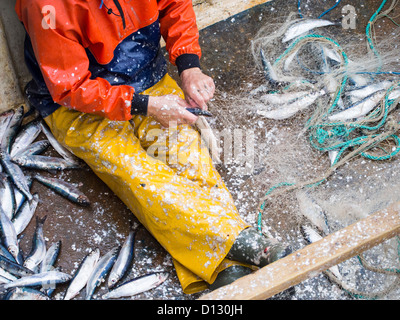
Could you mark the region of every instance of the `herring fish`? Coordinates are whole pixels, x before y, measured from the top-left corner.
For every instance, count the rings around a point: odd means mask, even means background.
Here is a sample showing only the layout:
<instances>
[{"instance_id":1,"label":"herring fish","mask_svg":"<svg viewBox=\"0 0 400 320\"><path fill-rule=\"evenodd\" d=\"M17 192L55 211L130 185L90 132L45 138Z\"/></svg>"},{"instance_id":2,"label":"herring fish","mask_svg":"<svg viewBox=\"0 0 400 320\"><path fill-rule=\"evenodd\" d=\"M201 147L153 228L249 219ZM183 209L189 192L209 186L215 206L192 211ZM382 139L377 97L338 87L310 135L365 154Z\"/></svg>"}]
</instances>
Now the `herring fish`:
<instances>
[{"instance_id":1,"label":"herring fish","mask_svg":"<svg viewBox=\"0 0 400 320\"><path fill-rule=\"evenodd\" d=\"M0 256L0 268L2 268L13 275L20 277L31 275L33 274L33 272L19 264L14 261L12 261L1 255Z\"/></svg>"},{"instance_id":2,"label":"herring fish","mask_svg":"<svg viewBox=\"0 0 400 320\"><path fill-rule=\"evenodd\" d=\"M345 95L357 99L361 100L371 95L372 94L382 90L387 90L393 82L385 80L380 82L365 86L361 87L357 87L356 89L350 90L345 92Z\"/></svg>"},{"instance_id":3,"label":"herring fish","mask_svg":"<svg viewBox=\"0 0 400 320\"><path fill-rule=\"evenodd\" d=\"M70 300L76 296L86 285L98 261L100 256L100 252L98 248L89 253L82 261L80 265L70 283L66 293L63 300Z\"/></svg>"},{"instance_id":4,"label":"herring fish","mask_svg":"<svg viewBox=\"0 0 400 320\"><path fill-rule=\"evenodd\" d=\"M264 73L265 78L272 88L278 88L276 87L287 85L287 83L279 79L274 68L266 57L264 52L263 49L260 49L261 60L262 62Z\"/></svg>"},{"instance_id":5,"label":"herring fish","mask_svg":"<svg viewBox=\"0 0 400 320\"><path fill-rule=\"evenodd\" d=\"M6 147L6 140L5 135L8 128L10 121L15 113L16 112L12 109L5 112L0 115L0 148L5 149Z\"/></svg>"},{"instance_id":6,"label":"herring fish","mask_svg":"<svg viewBox=\"0 0 400 320\"><path fill-rule=\"evenodd\" d=\"M22 105L20 107L14 110L12 118L10 120L1 142L2 146L2 149L6 150L9 153L13 142L15 137L16 137L17 133L20 128L24 113L24 109Z\"/></svg>"},{"instance_id":7,"label":"herring fish","mask_svg":"<svg viewBox=\"0 0 400 320\"><path fill-rule=\"evenodd\" d=\"M127 238L122 246L117 258L115 262L108 278L108 288L110 289L114 287L127 273L132 263L134 254L135 230L131 229L129 233Z\"/></svg>"},{"instance_id":8,"label":"herring fish","mask_svg":"<svg viewBox=\"0 0 400 320\"><path fill-rule=\"evenodd\" d=\"M4 173L0 173L0 206L9 218L12 219L13 216L15 212L16 205L13 185L11 184L9 179L8 178Z\"/></svg>"},{"instance_id":9,"label":"herring fish","mask_svg":"<svg viewBox=\"0 0 400 320\"><path fill-rule=\"evenodd\" d=\"M30 155L32 156L27 156L15 158L11 160L20 166L33 169L40 170L55 170L76 169L81 168L80 164L66 160L62 158L42 156L40 155Z\"/></svg>"},{"instance_id":10,"label":"herring fish","mask_svg":"<svg viewBox=\"0 0 400 320\"><path fill-rule=\"evenodd\" d=\"M25 195L14 185L14 193L16 205L16 210L15 214L19 211L22 205L27 199ZM27 183L28 189L30 189L32 185L33 180L31 176L30 175L26 175L25 178Z\"/></svg>"},{"instance_id":11,"label":"herring fish","mask_svg":"<svg viewBox=\"0 0 400 320\"><path fill-rule=\"evenodd\" d=\"M49 271L47 272L34 274L29 276L25 276L6 284L0 286L5 289L16 287L37 286L51 286L57 284L66 282L70 280L71 276L65 273L58 271Z\"/></svg>"},{"instance_id":12,"label":"herring fish","mask_svg":"<svg viewBox=\"0 0 400 320\"><path fill-rule=\"evenodd\" d=\"M31 193L30 193L28 181L21 169L15 164L12 161L9 154L5 151L4 150L0 150L0 162L5 171L11 179L15 185L28 200L31 200L33 197Z\"/></svg>"},{"instance_id":13,"label":"herring fish","mask_svg":"<svg viewBox=\"0 0 400 320\"><path fill-rule=\"evenodd\" d=\"M0 255L1 255L14 262L15 262L15 259L14 258L5 247L0 243Z\"/></svg>"},{"instance_id":14,"label":"herring fish","mask_svg":"<svg viewBox=\"0 0 400 320\"><path fill-rule=\"evenodd\" d=\"M315 230L310 227L305 225L306 226L302 226L303 232L305 233L307 240L311 243L317 242L318 241L322 239L322 236ZM339 280L343 279L341 274L337 265L327 269Z\"/></svg>"},{"instance_id":15,"label":"herring fish","mask_svg":"<svg viewBox=\"0 0 400 320\"><path fill-rule=\"evenodd\" d=\"M36 210L37 206L39 202L39 195L35 193L33 196L32 200L28 201L25 201L17 212L12 220L14 227L18 236L20 234L23 232L30 222Z\"/></svg>"},{"instance_id":16,"label":"herring fish","mask_svg":"<svg viewBox=\"0 0 400 320\"><path fill-rule=\"evenodd\" d=\"M286 32L282 40L283 43L287 42L308 32L316 28L327 26L336 25L336 23L327 20L319 19L304 19L297 21L290 26Z\"/></svg>"},{"instance_id":17,"label":"herring fish","mask_svg":"<svg viewBox=\"0 0 400 320\"><path fill-rule=\"evenodd\" d=\"M168 273L164 272L158 272L150 274L144 276L138 277L123 284L119 286L115 289L103 295L102 298L105 299L127 297L135 295L152 289L162 284L168 277Z\"/></svg>"},{"instance_id":18,"label":"herring fish","mask_svg":"<svg viewBox=\"0 0 400 320\"><path fill-rule=\"evenodd\" d=\"M283 105L279 105L276 109L272 110L256 110L257 114L270 119L281 120L289 118L298 112L305 109L314 103L317 98L326 93L324 90L320 90L320 91L312 93L300 99L298 99L293 102Z\"/></svg>"},{"instance_id":19,"label":"herring fish","mask_svg":"<svg viewBox=\"0 0 400 320\"><path fill-rule=\"evenodd\" d=\"M83 206L90 206L90 201L85 194L84 194L77 188L71 184L67 182L60 179L47 177L37 174L33 176L37 181L50 188L64 197L75 203L79 204Z\"/></svg>"},{"instance_id":20,"label":"herring fish","mask_svg":"<svg viewBox=\"0 0 400 320\"><path fill-rule=\"evenodd\" d=\"M46 252L45 256L40 266L40 272L44 272L51 271L52 268L59 255L61 247L61 241L56 241L58 242L53 243L50 247Z\"/></svg>"},{"instance_id":21,"label":"herring fish","mask_svg":"<svg viewBox=\"0 0 400 320\"><path fill-rule=\"evenodd\" d=\"M41 124L42 131L46 136L50 143L57 152L66 160L73 163L74 162L78 163L80 162L79 158L78 158L67 149L58 142L46 124L42 121Z\"/></svg>"},{"instance_id":22,"label":"herring fish","mask_svg":"<svg viewBox=\"0 0 400 320\"><path fill-rule=\"evenodd\" d=\"M305 216L312 224L321 230L326 234L330 233L329 232L329 227L327 223L327 219L325 213L321 207L305 192L300 191L297 193L297 197L301 214Z\"/></svg>"},{"instance_id":23,"label":"herring fish","mask_svg":"<svg viewBox=\"0 0 400 320\"><path fill-rule=\"evenodd\" d=\"M350 107L338 113L329 116L329 121L345 121L351 119L357 119L367 114L376 107L379 102L386 94L386 90L379 90Z\"/></svg>"},{"instance_id":24,"label":"herring fish","mask_svg":"<svg viewBox=\"0 0 400 320\"><path fill-rule=\"evenodd\" d=\"M13 141L10 151L10 155L12 159L17 153L25 148L29 145L37 138L41 131L40 122L39 120L33 120L24 126L15 138L14 143Z\"/></svg>"},{"instance_id":25,"label":"herring fish","mask_svg":"<svg viewBox=\"0 0 400 320\"><path fill-rule=\"evenodd\" d=\"M2 234L2 238L3 242L7 249L9 251L16 261L19 261L18 254L19 256L19 246L16 232L13 223L12 223L10 218L6 215L2 209L0 207L0 227Z\"/></svg>"},{"instance_id":26,"label":"herring fish","mask_svg":"<svg viewBox=\"0 0 400 320\"><path fill-rule=\"evenodd\" d=\"M29 287L17 287L8 291L6 295L4 296L3 300L30 300L28 301L35 300L52 300L47 295L40 291Z\"/></svg>"},{"instance_id":27,"label":"herring fish","mask_svg":"<svg viewBox=\"0 0 400 320\"><path fill-rule=\"evenodd\" d=\"M12 158L16 158L26 156L34 155L38 155L44 152L50 145L49 141L47 140L42 140L33 143L29 145L15 154Z\"/></svg>"},{"instance_id":28,"label":"herring fish","mask_svg":"<svg viewBox=\"0 0 400 320\"><path fill-rule=\"evenodd\" d=\"M279 94L277 93L272 93L266 94L260 97L260 100L267 103L272 104L283 104L292 102L300 98L302 98L309 94L309 92L307 91L300 91L298 92L292 92Z\"/></svg>"},{"instance_id":29,"label":"herring fish","mask_svg":"<svg viewBox=\"0 0 400 320\"><path fill-rule=\"evenodd\" d=\"M202 139L207 146L212 157L212 160L216 163L221 163L220 156L221 148L218 147L218 143L216 138L211 127L204 116L199 116L197 120L196 121L195 125L200 133Z\"/></svg>"},{"instance_id":30,"label":"herring fish","mask_svg":"<svg viewBox=\"0 0 400 320\"><path fill-rule=\"evenodd\" d=\"M87 282L86 289L86 300L90 300L96 289L105 278L114 264L120 248L116 247L112 249L102 257L99 260L94 269Z\"/></svg>"},{"instance_id":31,"label":"herring fish","mask_svg":"<svg viewBox=\"0 0 400 320\"><path fill-rule=\"evenodd\" d=\"M36 216L36 228L32 243L32 248L30 253L23 263L23 266L31 270L35 270L35 267L39 265L43 260L46 254L46 245L43 232L43 226L47 216L45 216L41 219Z\"/></svg>"},{"instance_id":32,"label":"herring fish","mask_svg":"<svg viewBox=\"0 0 400 320\"><path fill-rule=\"evenodd\" d=\"M0 268L0 277L4 279L8 280L7 283L10 281L16 280L18 278L2 268Z\"/></svg>"}]
</instances>

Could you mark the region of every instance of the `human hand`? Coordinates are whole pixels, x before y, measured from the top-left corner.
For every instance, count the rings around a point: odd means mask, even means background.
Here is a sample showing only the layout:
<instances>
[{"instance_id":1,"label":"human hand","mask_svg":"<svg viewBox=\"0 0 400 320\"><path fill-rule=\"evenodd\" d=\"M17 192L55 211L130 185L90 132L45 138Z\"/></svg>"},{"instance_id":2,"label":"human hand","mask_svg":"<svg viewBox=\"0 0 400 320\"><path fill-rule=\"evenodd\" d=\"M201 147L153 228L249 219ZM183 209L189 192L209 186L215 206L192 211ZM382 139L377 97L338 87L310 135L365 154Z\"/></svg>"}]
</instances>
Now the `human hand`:
<instances>
[{"instance_id":1,"label":"human hand","mask_svg":"<svg viewBox=\"0 0 400 320\"><path fill-rule=\"evenodd\" d=\"M176 95L172 95L156 96L150 96L148 104L148 115L154 118L164 127L169 127L170 122L175 122L177 125L186 123L187 124L194 124L198 117L194 115L185 109L191 107L187 102Z\"/></svg>"},{"instance_id":2,"label":"human hand","mask_svg":"<svg viewBox=\"0 0 400 320\"><path fill-rule=\"evenodd\" d=\"M183 71L180 76L181 80L181 87L185 94L187 102L193 107L199 107L204 110L207 110L207 103L214 95L215 90L215 86L214 82L212 78L204 74L200 69L201 68L190 68Z\"/></svg>"}]
</instances>

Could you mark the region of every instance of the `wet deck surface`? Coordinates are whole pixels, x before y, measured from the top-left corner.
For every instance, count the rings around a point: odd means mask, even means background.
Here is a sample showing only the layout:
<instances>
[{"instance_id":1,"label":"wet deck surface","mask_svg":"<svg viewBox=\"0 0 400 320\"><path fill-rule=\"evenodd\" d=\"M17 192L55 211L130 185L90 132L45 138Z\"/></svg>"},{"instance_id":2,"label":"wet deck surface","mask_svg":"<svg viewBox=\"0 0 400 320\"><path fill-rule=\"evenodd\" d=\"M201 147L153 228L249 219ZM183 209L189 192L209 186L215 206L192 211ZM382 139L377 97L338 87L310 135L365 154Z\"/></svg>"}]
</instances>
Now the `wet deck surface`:
<instances>
[{"instance_id":1,"label":"wet deck surface","mask_svg":"<svg viewBox=\"0 0 400 320\"><path fill-rule=\"evenodd\" d=\"M32 193L38 192L40 199L40 203L35 214L40 217L47 215L44 231L48 246L57 241L62 240L61 254L55 266L72 275L86 254L96 247L100 248L102 255L115 246L122 244L129 231L130 221L137 222L137 220L121 201L109 190L107 186L88 169L60 172L56 176L70 182L80 184L80 189L86 193L92 203L88 208L79 207L58 195L36 182L32 185ZM260 71L255 69L253 59L249 53L249 43L266 21L297 10L297 1L273 1L267 4L259 6L225 21L201 31L201 44L203 51L202 65L205 72L215 79L218 90L216 101L210 105L211 111L223 101L223 93L229 94L242 92L251 83L257 84L260 78ZM149 292L135 296L133 299L194 299L200 295L184 295L180 287L170 257L146 230L140 228L136 236L135 259L130 277L141 275L154 271L168 270L171 276L164 285ZM341 18L340 8L349 2L358 9L359 17L356 30L346 32L364 32L366 23L381 1L343 1L341 5L325 17L334 20ZM251 210L256 214L257 203L246 203L241 195L239 186L246 178L232 173L231 167L224 166L219 169L228 186L232 191L240 211L244 214ZM321 277L317 277L315 285L317 290L298 297L298 299L351 299ZM277 232L288 232L297 237L297 220L284 212L290 209L279 203L271 220ZM316 1L304 1L303 15L312 17L314 12L320 13L331 6L331 1L318 2L320 7L315 8ZM29 253L35 223L33 219L21 239L21 247L25 254ZM54 295L54 299L62 299L66 286L61 284ZM95 294L94 299L99 299L106 290L104 285ZM286 131L292 124L287 122L279 126L279 130ZM260 197L267 190L261 184L258 191ZM214 126L219 127L218 119L223 115L214 110L218 116ZM264 125L270 128L274 126L273 122L264 121ZM321 162L320 156L315 152L316 162ZM83 299L84 291L75 299ZM176 79L176 71L170 72ZM43 173L53 177L53 173Z\"/></svg>"}]
</instances>

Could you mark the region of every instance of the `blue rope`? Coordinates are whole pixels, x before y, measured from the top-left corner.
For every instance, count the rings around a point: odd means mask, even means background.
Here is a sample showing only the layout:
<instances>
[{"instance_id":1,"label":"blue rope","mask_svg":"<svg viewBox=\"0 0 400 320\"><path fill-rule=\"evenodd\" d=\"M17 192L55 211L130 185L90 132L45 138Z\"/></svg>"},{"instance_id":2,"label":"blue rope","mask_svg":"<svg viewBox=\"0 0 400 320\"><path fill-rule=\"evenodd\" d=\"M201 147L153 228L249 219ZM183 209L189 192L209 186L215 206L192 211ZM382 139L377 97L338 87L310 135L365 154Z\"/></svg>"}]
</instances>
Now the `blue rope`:
<instances>
[{"instance_id":1,"label":"blue rope","mask_svg":"<svg viewBox=\"0 0 400 320\"><path fill-rule=\"evenodd\" d=\"M99 8L101 9L104 3L104 0L101 0L101 3Z\"/></svg>"},{"instance_id":2,"label":"blue rope","mask_svg":"<svg viewBox=\"0 0 400 320\"><path fill-rule=\"evenodd\" d=\"M340 4L341 0L336 0L336 4L329 9L322 13L318 18L319 19L321 18L328 13L334 9Z\"/></svg>"},{"instance_id":3,"label":"blue rope","mask_svg":"<svg viewBox=\"0 0 400 320\"><path fill-rule=\"evenodd\" d=\"M318 18L319 19L321 18L328 13L334 9L340 4L341 0L336 0L336 4L321 14ZM300 18L304 18L303 17L301 10L301 0L298 0L297 6L298 10L298 15L299 13Z\"/></svg>"}]
</instances>

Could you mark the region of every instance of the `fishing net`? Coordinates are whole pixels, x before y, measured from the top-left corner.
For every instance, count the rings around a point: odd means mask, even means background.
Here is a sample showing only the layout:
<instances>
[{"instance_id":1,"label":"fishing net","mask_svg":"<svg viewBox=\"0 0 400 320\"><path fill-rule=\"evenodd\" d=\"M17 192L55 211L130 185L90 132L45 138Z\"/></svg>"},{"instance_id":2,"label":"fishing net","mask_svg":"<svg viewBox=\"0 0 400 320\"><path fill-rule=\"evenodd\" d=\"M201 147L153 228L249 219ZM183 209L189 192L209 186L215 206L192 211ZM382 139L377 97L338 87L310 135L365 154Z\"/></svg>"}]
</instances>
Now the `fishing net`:
<instances>
[{"instance_id":1,"label":"fishing net","mask_svg":"<svg viewBox=\"0 0 400 320\"><path fill-rule=\"evenodd\" d=\"M300 249L305 243L301 226L310 225L323 236L341 229L399 200L399 164L398 156L400 141L398 134L400 117L398 111L400 81L398 48L400 31L396 23L382 31L380 22L383 18L394 23L393 10L397 9L397 0L387 5L385 0L379 9L370 19L365 33L344 32L340 25L323 26L297 36L286 42L282 41L290 27L302 21L297 13L271 20L261 29L251 43L250 54L254 60L254 72L249 77L248 85L236 94L220 92L211 107L215 117L214 127L218 129L222 147L223 165L220 169L233 191L239 210L248 222L257 225L262 232L292 243ZM341 279L332 276L329 271L325 273L341 290L337 297L351 297L370 299L399 297L400 243L397 237L339 265ZM374 102L369 111L361 115L340 119L332 116L353 108L363 99ZM298 105L293 114L282 115L289 102L297 101L316 93L316 98ZM381 83L381 89L362 96L357 90ZM304 296L311 294L304 284Z\"/></svg>"}]
</instances>

